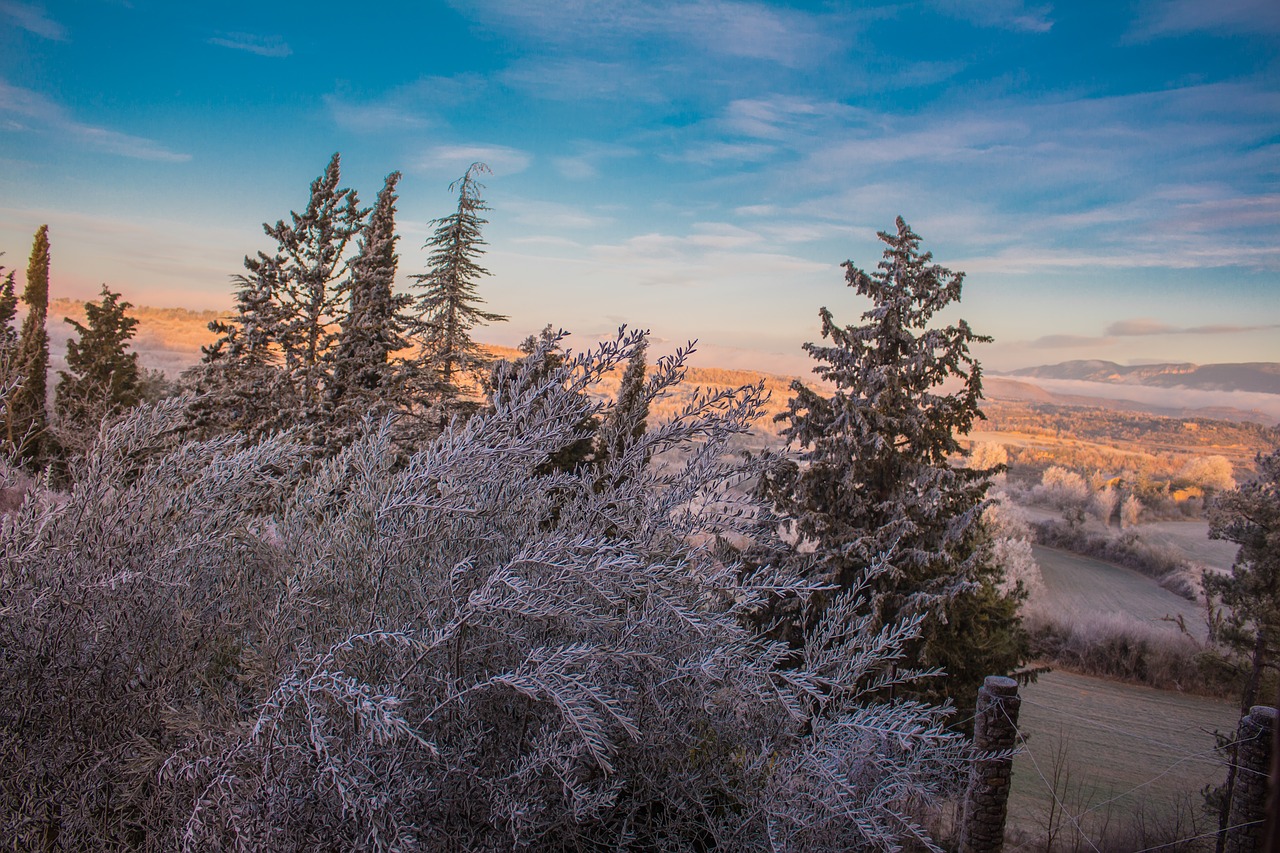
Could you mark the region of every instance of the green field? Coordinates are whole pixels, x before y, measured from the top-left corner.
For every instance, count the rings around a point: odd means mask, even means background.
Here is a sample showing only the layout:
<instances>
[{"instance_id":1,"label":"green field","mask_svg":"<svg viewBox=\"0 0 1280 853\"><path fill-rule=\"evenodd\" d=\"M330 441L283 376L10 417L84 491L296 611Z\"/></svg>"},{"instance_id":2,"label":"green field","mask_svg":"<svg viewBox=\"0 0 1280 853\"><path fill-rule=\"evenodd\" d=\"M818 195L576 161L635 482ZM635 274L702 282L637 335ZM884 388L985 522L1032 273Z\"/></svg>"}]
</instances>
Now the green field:
<instances>
[{"instance_id":1,"label":"green field","mask_svg":"<svg viewBox=\"0 0 1280 853\"><path fill-rule=\"evenodd\" d=\"M1059 840L1069 848L1080 842L1080 849L1093 849L1083 838L1099 839L1106 823L1113 828L1140 815L1151 824L1169 820L1179 806L1199 808L1202 787L1222 780L1224 769L1214 752L1213 729L1233 730L1240 716L1232 703L1055 671L1024 688L1019 727L1026 740L1025 751L1015 759L1009 826L1042 837L1050 827L1050 808L1054 795L1066 808L1053 817Z\"/></svg>"}]
</instances>

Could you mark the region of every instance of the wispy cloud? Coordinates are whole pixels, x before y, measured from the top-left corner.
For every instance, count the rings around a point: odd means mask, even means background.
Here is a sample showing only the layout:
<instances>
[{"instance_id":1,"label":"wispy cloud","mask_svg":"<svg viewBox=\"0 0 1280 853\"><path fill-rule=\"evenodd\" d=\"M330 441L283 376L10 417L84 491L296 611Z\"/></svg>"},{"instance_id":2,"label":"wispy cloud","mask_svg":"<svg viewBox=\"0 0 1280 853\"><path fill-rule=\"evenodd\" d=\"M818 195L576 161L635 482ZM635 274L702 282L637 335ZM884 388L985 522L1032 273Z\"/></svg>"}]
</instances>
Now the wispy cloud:
<instances>
[{"instance_id":1,"label":"wispy cloud","mask_svg":"<svg viewBox=\"0 0 1280 853\"><path fill-rule=\"evenodd\" d=\"M800 11L738 0L661 0L645 3L617 0L583 3L578 0L548 0L536 4L512 3L507 0L484 0L466 3L455 0L454 5L462 14L477 17L495 29L513 31L521 37L555 45L573 44L576 48L593 47L603 56L642 41L658 38L722 56L769 61L791 67L804 66L840 47L841 42L819 16Z\"/></svg>"},{"instance_id":2,"label":"wispy cloud","mask_svg":"<svg viewBox=\"0 0 1280 853\"><path fill-rule=\"evenodd\" d=\"M1186 327L1178 327L1152 319L1137 318L1118 321L1109 325L1104 332L1108 336L1192 335L1229 335L1280 328L1279 324L1249 325L1215 324Z\"/></svg>"},{"instance_id":3,"label":"wispy cloud","mask_svg":"<svg viewBox=\"0 0 1280 853\"><path fill-rule=\"evenodd\" d=\"M1254 34L1263 33L1274 34L1280 32L1280 5L1272 0L1216 0L1210 3L1203 0L1161 0L1146 4L1132 31L1132 38L1143 39L1200 32L1237 33Z\"/></svg>"},{"instance_id":4,"label":"wispy cloud","mask_svg":"<svg viewBox=\"0 0 1280 853\"><path fill-rule=\"evenodd\" d=\"M9 130L30 131L71 140L82 147L129 158L165 162L184 162L191 159L191 155L172 151L156 141L92 125L76 120L62 107L36 92L9 84L0 79L0 116L5 118Z\"/></svg>"},{"instance_id":5,"label":"wispy cloud","mask_svg":"<svg viewBox=\"0 0 1280 853\"><path fill-rule=\"evenodd\" d=\"M481 75L467 73L451 76L428 76L394 88L374 98L361 98L345 93L328 93L323 96L323 101L335 123L345 129L363 132L404 131L419 130L430 125L443 123L440 117L443 110L465 104L481 96L489 84Z\"/></svg>"},{"instance_id":6,"label":"wispy cloud","mask_svg":"<svg viewBox=\"0 0 1280 853\"><path fill-rule=\"evenodd\" d=\"M979 3L968 0L935 0L935 5L942 11L980 26L1039 33L1047 32L1053 27L1052 8L1049 4L1032 5L1020 0L983 0Z\"/></svg>"},{"instance_id":7,"label":"wispy cloud","mask_svg":"<svg viewBox=\"0 0 1280 853\"><path fill-rule=\"evenodd\" d=\"M1040 337L1029 342L1028 346L1038 349L1090 348L1113 345L1115 341L1111 338L1095 336L1086 336L1070 334L1053 334Z\"/></svg>"},{"instance_id":8,"label":"wispy cloud","mask_svg":"<svg viewBox=\"0 0 1280 853\"><path fill-rule=\"evenodd\" d=\"M275 35L263 35L241 32L230 32L219 34L208 39L209 44L247 52L266 57L281 58L292 55L292 50L282 37Z\"/></svg>"},{"instance_id":9,"label":"wispy cloud","mask_svg":"<svg viewBox=\"0 0 1280 853\"><path fill-rule=\"evenodd\" d=\"M529 153L506 146L487 144L472 145L445 145L429 148L415 161L415 167L420 171L451 171L460 174L472 163L483 162L497 175L509 175L524 171L533 160Z\"/></svg>"},{"instance_id":10,"label":"wispy cloud","mask_svg":"<svg viewBox=\"0 0 1280 853\"><path fill-rule=\"evenodd\" d=\"M23 29L47 39L58 41L67 41L66 29L58 22L50 18L41 7L12 0L0 0L0 13L8 17Z\"/></svg>"}]
</instances>

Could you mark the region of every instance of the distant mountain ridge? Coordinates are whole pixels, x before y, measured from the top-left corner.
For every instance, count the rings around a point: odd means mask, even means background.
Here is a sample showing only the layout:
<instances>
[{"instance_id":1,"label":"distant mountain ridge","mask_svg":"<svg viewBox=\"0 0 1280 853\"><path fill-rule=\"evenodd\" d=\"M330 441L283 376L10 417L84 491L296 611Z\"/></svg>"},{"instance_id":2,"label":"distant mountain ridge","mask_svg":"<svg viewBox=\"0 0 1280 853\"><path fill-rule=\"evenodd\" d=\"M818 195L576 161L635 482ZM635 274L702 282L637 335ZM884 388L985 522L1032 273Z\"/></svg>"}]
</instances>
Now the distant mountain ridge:
<instances>
[{"instance_id":1,"label":"distant mountain ridge","mask_svg":"<svg viewBox=\"0 0 1280 853\"><path fill-rule=\"evenodd\" d=\"M1190 363L1170 363L1127 366L1104 360L1074 360L1052 365L1045 365L1001 372L997 375L1097 382L1122 385L1136 385L1158 388L1183 388L1208 391L1240 391L1280 395L1280 363L1268 362L1228 363L1201 365Z\"/></svg>"}]
</instances>

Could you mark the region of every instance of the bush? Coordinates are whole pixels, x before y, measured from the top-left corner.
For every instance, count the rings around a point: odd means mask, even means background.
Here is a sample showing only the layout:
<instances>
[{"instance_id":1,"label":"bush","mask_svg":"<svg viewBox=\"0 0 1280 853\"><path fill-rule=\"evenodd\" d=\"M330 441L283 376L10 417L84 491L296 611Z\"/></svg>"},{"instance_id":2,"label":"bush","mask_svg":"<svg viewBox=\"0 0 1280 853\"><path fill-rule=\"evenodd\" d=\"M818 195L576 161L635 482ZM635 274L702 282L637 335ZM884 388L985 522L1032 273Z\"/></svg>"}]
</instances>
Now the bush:
<instances>
[{"instance_id":1,"label":"bush","mask_svg":"<svg viewBox=\"0 0 1280 853\"><path fill-rule=\"evenodd\" d=\"M571 360L540 382L516 379L496 395L493 411L453 424L435 443L405 459L397 456L385 421L334 458L320 461L288 436L187 441L179 429L188 400L171 400L128 414L73 466L74 488L59 495L40 482L0 527L0 831L16 849L516 849L791 850L889 847L923 835L910 816L917 805L946 795L961 775L964 742L944 729L947 709L873 699L916 674L895 666L919 622L873 627L864 586L835 598L799 653L741 627L765 596L803 596L812 590L764 572L748 575L723 559L722 537L767 538L773 521L736 488L754 472L724 455L727 439L744 431L760 402L759 388L702 396L605 463L542 476L537 469L601 409L581 392L628 357L641 340L633 335ZM680 357L662 362L645 388L650 400L666 394L682 374ZM659 469L645 461L668 449L684 450L680 464Z\"/></svg>"}]
</instances>

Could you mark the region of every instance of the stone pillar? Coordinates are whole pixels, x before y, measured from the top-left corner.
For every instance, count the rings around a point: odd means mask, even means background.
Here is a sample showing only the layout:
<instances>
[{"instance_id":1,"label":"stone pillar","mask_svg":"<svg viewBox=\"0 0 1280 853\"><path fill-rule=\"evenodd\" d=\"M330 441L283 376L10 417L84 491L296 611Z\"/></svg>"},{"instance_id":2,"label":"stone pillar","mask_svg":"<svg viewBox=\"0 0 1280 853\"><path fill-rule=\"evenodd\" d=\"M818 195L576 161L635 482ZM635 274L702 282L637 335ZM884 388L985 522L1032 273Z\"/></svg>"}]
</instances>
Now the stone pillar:
<instances>
[{"instance_id":1,"label":"stone pillar","mask_svg":"<svg viewBox=\"0 0 1280 853\"><path fill-rule=\"evenodd\" d=\"M1000 676L988 676L978 694L975 723L974 746L979 755L971 766L964 804L959 853L998 853L1002 852L1012 769L1012 757L984 758L982 753L1012 750L1017 742L1017 719L1021 701L1017 694L1017 683L1014 679Z\"/></svg>"},{"instance_id":2,"label":"stone pillar","mask_svg":"<svg viewBox=\"0 0 1280 853\"><path fill-rule=\"evenodd\" d=\"M1267 706L1253 706L1248 714L1241 718L1237 734L1235 783L1233 788L1225 849L1229 853L1252 853L1263 850L1264 826L1273 735L1277 719L1277 709Z\"/></svg>"}]
</instances>

